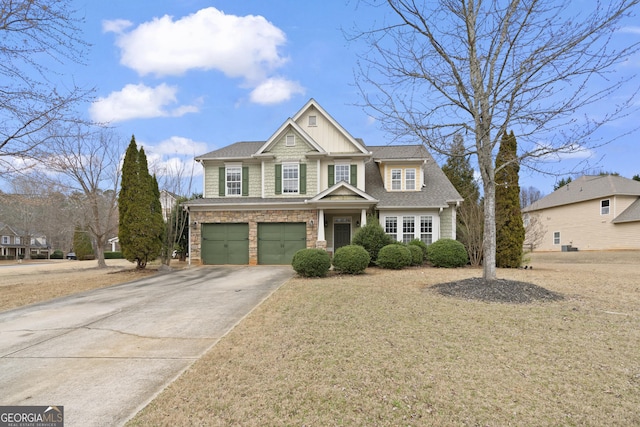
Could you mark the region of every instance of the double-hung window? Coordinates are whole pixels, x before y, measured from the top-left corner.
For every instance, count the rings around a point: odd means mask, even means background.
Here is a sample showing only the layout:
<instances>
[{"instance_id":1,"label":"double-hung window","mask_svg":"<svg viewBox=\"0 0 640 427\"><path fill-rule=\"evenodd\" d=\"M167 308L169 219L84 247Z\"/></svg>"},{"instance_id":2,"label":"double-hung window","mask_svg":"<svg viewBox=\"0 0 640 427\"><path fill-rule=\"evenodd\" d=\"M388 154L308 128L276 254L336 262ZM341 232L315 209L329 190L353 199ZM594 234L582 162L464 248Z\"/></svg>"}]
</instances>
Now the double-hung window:
<instances>
[{"instance_id":1,"label":"double-hung window","mask_svg":"<svg viewBox=\"0 0 640 427\"><path fill-rule=\"evenodd\" d=\"M604 200L601 200L601 215L608 215L610 211L610 200L608 199Z\"/></svg>"},{"instance_id":2,"label":"double-hung window","mask_svg":"<svg viewBox=\"0 0 640 427\"><path fill-rule=\"evenodd\" d=\"M405 189L408 190L415 190L416 188L416 170L414 169L405 169Z\"/></svg>"},{"instance_id":3,"label":"double-hung window","mask_svg":"<svg viewBox=\"0 0 640 427\"><path fill-rule=\"evenodd\" d=\"M412 216L404 216L403 219L403 230L402 239L403 243L407 244L408 243L415 238L415 218Z\"/></svg>"},{"instance_id":4,"label":"double-hung window","mask_svg":"<svg viewBox=\"0 0 640 427\"><path fill-rule=\"evenodd\" d=\"M555 245L559 245L561 240L560 237L560 232L554 232L553 235L553 244Z\"/></svg>"},{"instance_id":5,"label":"double-hung window","mask_svg":"<svg viewBox=\"0 0 640 427\"><path fill-rule=\"evenodd\" d=\"M335 167L335 183L337 183L341 181L348 183L350 182L350 165L348 164L336 164Z\"/></svg>"},{"instance_id":6,"label":"double-hung window","mask_svg":"<svg viewBox=\"0 0 640 427\"><path fill-rule=\"evenodd\" d=\"M428 245L432 243L433 239L433 216L420 216L420 238L422 242Z\"/></svg>"},{"instance_id":7,"label":"double-hung window","mask_svg":"<svg viewBox=\"0 0 640 427\"><path fill-rule=\"evenodd\" d=\"M387 234L395 240L397 240L397 232L398 230L397 217L391 216L385 218L385 233Z\"/></svg>"},{"instance_id":8,"label":"double-hung window","mask_svg":"<svg viewBox=\"0 0 640 427\"><path fill-rule=\"evenodd\" d=\"M295 194L299 193L299 163L282 163L282 190L283 194Z\"/></svg>"},{"instance_id":9,"label":"double-hung window","mask_svg":"<svg viewBox=\"0 0 640 427\"><path fill-rule=\"evenodd\" d=\"M14 238L14 242L16 245L20 245L21 243L21 238L17 236Z\"/></svg>"},{"instance_id":10,"label":"double-hung window","mask_svg":"<svg viewBox=\"0 0 640 427\"><path fill-rule=\"evenodd\" d=\"M235 195L241 195L242 185L242 168L239 166L235 166L231 167L226 167L226 195L230 196Z\"/></svg>"},{"instance_id":11,"label":"double-hung window","mask_svg":"<svg viewBox=\"0 0 640 427\"><path fill-rule=\"evenodd\" d=\"M2 236L2 244L6 245L10 244L10 237L8 236Z\"/></svg>"},{"instance_id":12,"label":"double-hung window","mask_svg":"<svg viewBox=\"0 0 640 427\"><path fill-rule=\"evenodd\" d=\"M391 189L394 190L401 190L402 188L402 170L400 169L392 169L391 172Z\"/></svg>"}]
</instances>

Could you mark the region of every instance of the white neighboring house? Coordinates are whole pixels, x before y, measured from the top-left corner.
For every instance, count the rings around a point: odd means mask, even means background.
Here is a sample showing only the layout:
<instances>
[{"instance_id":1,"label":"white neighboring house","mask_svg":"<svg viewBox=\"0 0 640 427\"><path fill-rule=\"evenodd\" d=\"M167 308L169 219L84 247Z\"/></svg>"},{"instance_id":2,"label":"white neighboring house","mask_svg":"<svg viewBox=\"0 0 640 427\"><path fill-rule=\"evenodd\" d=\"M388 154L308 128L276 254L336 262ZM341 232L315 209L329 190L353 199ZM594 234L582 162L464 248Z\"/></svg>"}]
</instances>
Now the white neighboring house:
<instances>
[{"instance_id":1,"label":"white neighboring house","mask_svg":"<svg viewBox=\"0 0 640 427\"><path fill-rule=\"evenodd\" d=\"M164 189L160 191L160 200L163 218L166 223L169 220L172 212L175 207L178 197L177 195L168 191Z\"/></svg>"},{"instance_id":2,"label":"white neighboring house","mask_svg":"<svg viewBox=\"0 0 640 427\"><path fill-rule=\"evenodd\" d=\"M602 176L582 176L523 209L525 226L534 222L538 237L527 236L527 241L536 240L534 250L543 251L594 250L640 250L640 182L630 179L612 175Z\"/></svg>"}]
</instances>

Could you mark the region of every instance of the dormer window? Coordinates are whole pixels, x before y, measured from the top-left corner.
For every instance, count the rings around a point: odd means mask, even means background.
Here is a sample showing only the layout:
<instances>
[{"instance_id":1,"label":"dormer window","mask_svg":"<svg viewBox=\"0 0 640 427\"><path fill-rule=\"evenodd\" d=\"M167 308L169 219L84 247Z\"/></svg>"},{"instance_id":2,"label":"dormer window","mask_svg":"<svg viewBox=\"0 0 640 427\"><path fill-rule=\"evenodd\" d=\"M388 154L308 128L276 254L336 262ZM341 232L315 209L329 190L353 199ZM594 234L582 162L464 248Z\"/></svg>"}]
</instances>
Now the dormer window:
<instances>
[{"instance_id":1,"label":"dormer window","mask_svg":"<svg viewBox=\"0 0 640 427\"><path fill-rule=\"evenodd\" d=\"M394 190L401 190L402 188L402 170L400 169L392 169L391 172L391 189Z\"/></svg>"},{"instance_id":2,"label":"dormer window","mask_svg":"<svg viewBox=\"0 0 640 427\"><path fill-rule=\"evenodd\" d=\"M308 126L312 127L317 126L317 116L314 115L310 115L308 118Z\"/></svg>"},{"instance_id":3,"label":"dormer window","mask_svg":"<svg viewBox=\"0 0 640 427\"><path fill-rule=\"evenodd\" d=\"M285 143L287 147L291 147L295 146L295 135L291 134L286 136L286 140Z\"/></svg>"},{"instance_id":4,"label":"dormer window","mask_svg":"<svg viewBox=\"0 0 640 427\"><path fill-rule=\"evenodd\" d=\"M416 186L416 170L414 169L406 169L405 172L405 189L408 190L415 190Z\"/></svg>"}]
</instances>

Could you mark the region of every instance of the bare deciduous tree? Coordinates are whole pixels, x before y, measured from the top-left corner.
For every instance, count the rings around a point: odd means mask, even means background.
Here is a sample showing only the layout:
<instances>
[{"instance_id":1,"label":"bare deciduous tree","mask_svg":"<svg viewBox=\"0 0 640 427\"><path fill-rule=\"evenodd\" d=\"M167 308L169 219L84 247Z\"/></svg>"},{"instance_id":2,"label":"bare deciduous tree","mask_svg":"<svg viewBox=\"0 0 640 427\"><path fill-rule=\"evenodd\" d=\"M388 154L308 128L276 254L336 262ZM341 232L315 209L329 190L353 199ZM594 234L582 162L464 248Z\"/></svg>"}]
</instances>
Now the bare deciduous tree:
<instances>
[{"instance_id":1,"label":"bare deciduous tree","mask_svg":"<svg viewBox=\"0 0 640 427\"><path fill-rule=\"evenodd\" d=\"M79 201L78 211L82 216L82 225L86 226L94 240L96 256L99 267L105 267L104 250L108 238L116 234L117 226L117 195L120 179L120 160L123 150L123 145L118 135L106 128L90 129L78 125L73 127L74 131L64 131L65 137L57 136L51 140L52 153L41 159L46 166L64 177L60 182L80 193L81 197L74 198Z\"/></svg>"},{"instance_id":2,"label":"bare deciduous tree","mask_svg":"<svg viewBox=\"0 0 640 427\"><path fill-rule=\"evenodd\" d=\"M484 192L484 279L496 280L495 175L495 148L508 128L515 131L520 147L516 161L535 167L534 160L584 149L599 127L628 111L634 94L614 104L611 96L631 80L615 77L611 72L640 47L637 42L613 47L611 42L622 20L632 15L640 0L617 0L580 3L578 10L570 0L442 0L436 1L386 0L389 11L388 20L367 31L358 30L357 35L365 40L371 49L361 56L358 84L367 110L379 120L383 128L399 138L419 139L435 152L447 155L447 140L455 133L467 134L466 150L477 157ZM588 107L598 106L598 114L588 116Z\"/></svg>"},{"instance_id":3,"label":"bare deciduous tree","mask_svg":"<svg viewBox=\"0 0 640 427\"><path fill-rule=\"evenodd\" d=\"M0 166L13 166L15 157L38 157L37 148L51 137L51 126L61 121L74 120L73 108L78 102L87 99L91 91L79 87L56 68L69 63L81 63L89 45L81 38L80 25L82 21L70 7L71 2L66 0L0 0L0 97Z\"/></svg>"}]
</instances>

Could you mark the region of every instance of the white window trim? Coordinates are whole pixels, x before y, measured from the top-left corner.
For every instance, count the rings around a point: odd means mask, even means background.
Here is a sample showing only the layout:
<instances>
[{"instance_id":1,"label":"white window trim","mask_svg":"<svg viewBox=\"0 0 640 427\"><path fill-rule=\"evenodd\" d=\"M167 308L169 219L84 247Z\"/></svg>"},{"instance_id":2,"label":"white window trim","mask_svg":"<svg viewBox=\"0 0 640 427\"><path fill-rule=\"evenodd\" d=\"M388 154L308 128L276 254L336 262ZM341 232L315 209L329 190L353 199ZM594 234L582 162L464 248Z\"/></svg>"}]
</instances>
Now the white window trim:
<instances>
[{"instance_id":1,"label":"white window trim","mask_svg":"<svg viewBox=\"0 0 640 427\"><path fill-rule=\"evenodd\" d=\"M296 139L295 134L287 134L285 137L285 146L290 147L294 147L296 144Z\"/></svg>"},{"instance_id":2,"label":"white window trim","mask_svg":"<svg viewBox=\"0 0 640 427\"><path fill-rule=\"evenodd\" d=\"M413 191L416 190L417 186L417 173L416 168L408 168L404 169L404 174L405 186L404 184L405 189L409 191ZM408 188L407 182L410 180L407 178L407 174L409 171L413 171L413 177L412 182L413 180L413 188Z\"/></svg>"},{"instance_id":3,"label":"white window trim","mask_svg":"<svg viewBox=\"0 0 640 427\"><path fill-rule=\"evenodd\" d=\"M611 200L609 199L602 199L600 202L600 215L604 216L605 215L609 215L611 211ZM608 206L603 206L604 201L609 202ZM606 208L606 214L604 211Z\"/></svg>"},{"instance_id":4,"label":"white window trim","mask_svg":"<svg viewBox=\"0 0 640 427\"><path fill-rule=\"evenodd\" d=\"M334 166L334 179L335 183L337 183L341 181L346 181L344 182L350 183L350 167L351 167L350 163L335 163ZM346 180L338 179L338 168L341 167L346 167L347 172L346 175Z\"/></svg>"},{"instance_id":5,"label":"white window trim","mask_svg":"<svg viewBox=\"0 0 640 427\"><path fill-rule=\"evenodd\" d=\"M403 181L402 176L403 178L402 168L392 168L390 171L390 187L389 187L391 191L402 191L403 187ZM397 179L394 179L393 174L394 176L394 171L400 171L400 176L399 180ZM400 188L394 188L394 182L398 182L399 181L400 185Z\"/></svg>"},{"instance_id":6,"label":"white window trim","mask_svg":"<svg viewBox=\"0 0 640 427\"><path fill-rule=\"evenodd\" d=\"M10 244L10 236L2 236L2 244L6 245Z\"/></svg>"},{"instance_id":7,"label":"white window trim","mask_svg":"<svg viewBox=\"0 0 640 427\"><path fill-rule=\"evenodd\" d=\"M560 231L554 231L552 235L552 239L553 245L560 245L561 243L561 235ZM556 241L556 234L557 236L557 244Z\"/></svg>"},{"instance_id":8,"label":"white window trim","mask_svg":"<svg viewBox=\"0 0 640 427\"><path fill-rule=\"evenodd\" d=\"M242 166L240 165L225 165L225 195L231 197L237 197L242 195ZM239 169L239 190L238 194L230 194L229 191L229 170L232 169Z\"/></svg>"},{"instance_id":9,"label":"white window trim","mask_svg":"<svg viewBox=\"0 0 640 427\"><path fill-rule=\"evenodd\" d=\"M308 118L308 126L311 127L317 127L317 116L315 115L309 115Z\"/></svg>"},{"instance_id":10,"label":"white window trim","mask_svg":"<svg viewBox=\"0 0 640 427\"><path fill-rule=\"evenodd\" d=\"M287 195L300 194L300 167L299 163L295 162L283 162L282 165L282 175L281 179L282 193L283 195ZM289 191L285 191L286 186L285 185L285 167L295 166L297 175L296 182L296 192ZM292 181L294 179L289 179Z\"/></svg>"},{"instance_id":11,"label":"white window trim","mask_svg":"<svg viewBox=\"0 0 640 427\"><path fill-rule=\"evenodd\" d=\"M404 240L404 229L403 231L404 218L409 217L413 218L414 230L414 237L409 240L417 239L422 240L421 223L421 217L431 217L431 241L432 243L436 241L440 238L439 230L440 224L440 218L438 214L434 212L425 212L409 213L401 211L391 211L380 215L380 223L386 234L390 235L395 240L401 242ZM388 218L396 218L396 234L391 234L387 233L386 222Z\"/></svg>"}]
</instances>

